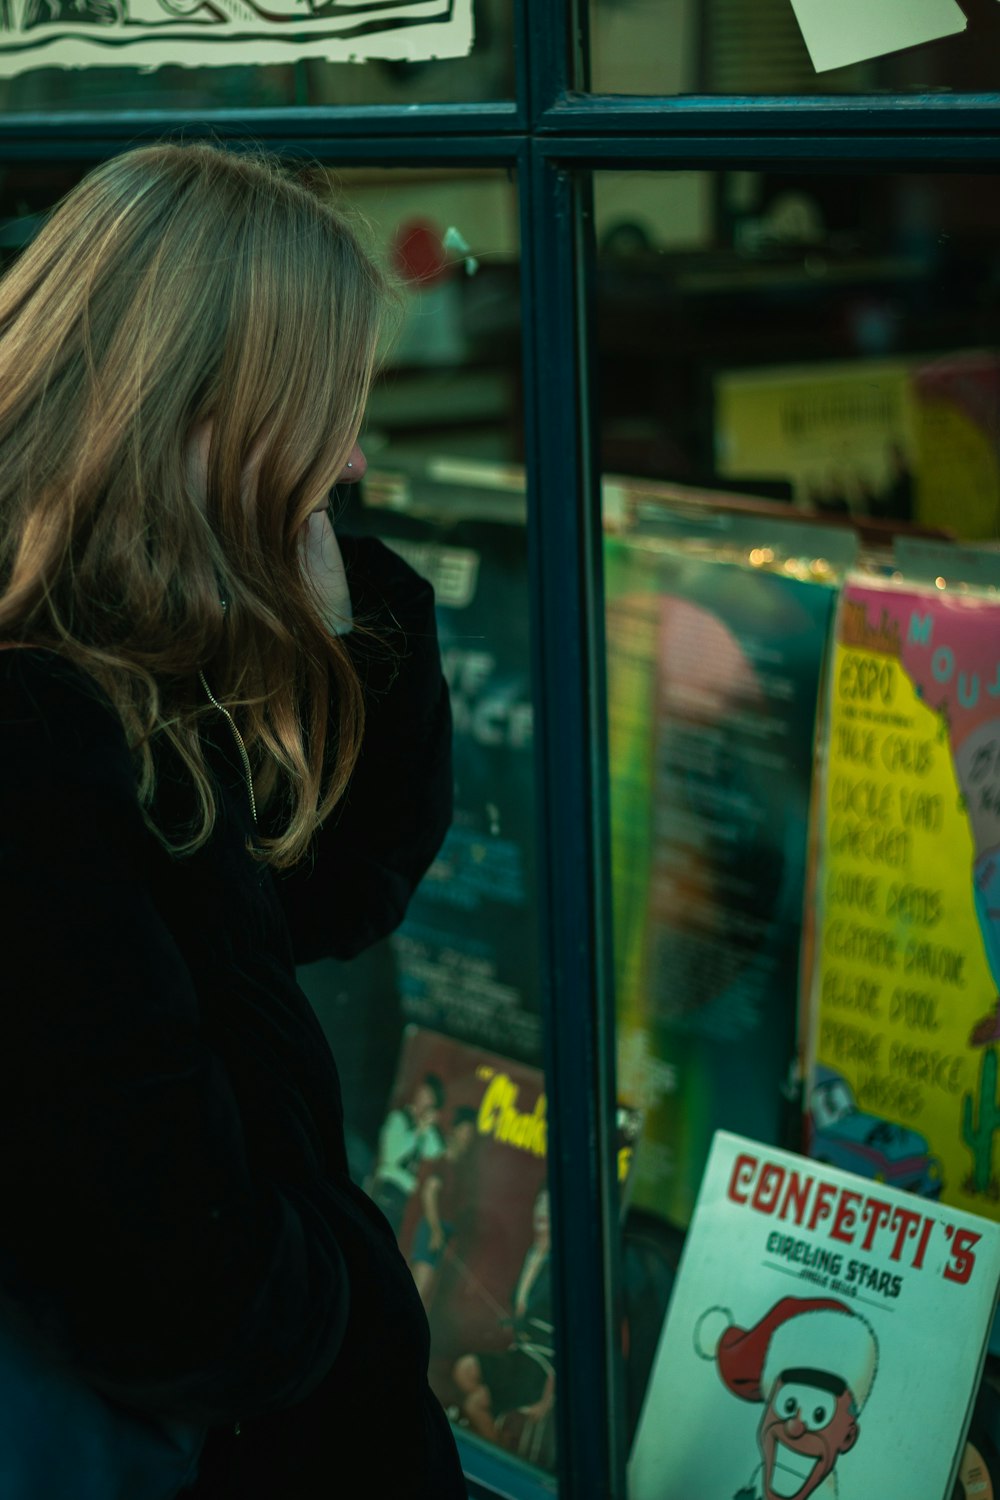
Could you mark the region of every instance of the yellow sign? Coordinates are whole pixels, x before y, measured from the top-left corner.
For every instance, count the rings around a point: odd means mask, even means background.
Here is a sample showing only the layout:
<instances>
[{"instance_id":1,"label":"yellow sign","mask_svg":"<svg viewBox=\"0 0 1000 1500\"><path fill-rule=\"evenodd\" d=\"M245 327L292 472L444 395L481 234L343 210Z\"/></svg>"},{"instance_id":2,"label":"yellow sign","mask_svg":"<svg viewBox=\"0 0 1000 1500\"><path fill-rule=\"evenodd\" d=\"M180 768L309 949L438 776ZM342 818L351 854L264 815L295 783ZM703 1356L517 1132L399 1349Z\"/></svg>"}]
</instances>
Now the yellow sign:
<instances>
[{"instance_id":1,"label":"yellow sign","mask_svg":"<svg viewBox=\"0 0 1000 1500\"><path fill-rule=\"evenodd\" d=\"M970 778L962 718L965 706L978 720L969 744L979 744L992 711L981 674L960 670L962 641L996 635L994 610L909 591L850 583L842 598L832 668L814 978L815 1064L810 1097L810 1151L816 1158L983 1215L1000 1216L994 1124L1000 1125L996 1084L1000 1015L990 962L992 917L975 893L989 859L968 809L977 789Z\"/></svg>"}]
</instances>

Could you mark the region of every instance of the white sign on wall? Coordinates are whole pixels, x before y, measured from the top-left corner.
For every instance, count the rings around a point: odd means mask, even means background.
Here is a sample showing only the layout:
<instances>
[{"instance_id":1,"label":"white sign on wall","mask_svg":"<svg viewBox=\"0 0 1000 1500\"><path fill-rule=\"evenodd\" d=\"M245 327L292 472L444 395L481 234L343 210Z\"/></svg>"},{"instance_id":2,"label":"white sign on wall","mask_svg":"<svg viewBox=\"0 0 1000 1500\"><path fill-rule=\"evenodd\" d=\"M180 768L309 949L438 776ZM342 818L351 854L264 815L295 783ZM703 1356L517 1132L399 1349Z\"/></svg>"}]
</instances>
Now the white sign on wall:
<instances>
[{"instance_id":1,"label":"white sign on wall","mask_svg":"<svg viewBox=\"0 0 1000 1500\"><path fill-rule=\"evenodd\" d=\"M345 61L376 59L418 61L465 56L471 51L473 37L472 0L0 0L0 78L39 67L156 67L171 63L192 66L289 63L305 58Z\"/></svg>"}]
</instances>

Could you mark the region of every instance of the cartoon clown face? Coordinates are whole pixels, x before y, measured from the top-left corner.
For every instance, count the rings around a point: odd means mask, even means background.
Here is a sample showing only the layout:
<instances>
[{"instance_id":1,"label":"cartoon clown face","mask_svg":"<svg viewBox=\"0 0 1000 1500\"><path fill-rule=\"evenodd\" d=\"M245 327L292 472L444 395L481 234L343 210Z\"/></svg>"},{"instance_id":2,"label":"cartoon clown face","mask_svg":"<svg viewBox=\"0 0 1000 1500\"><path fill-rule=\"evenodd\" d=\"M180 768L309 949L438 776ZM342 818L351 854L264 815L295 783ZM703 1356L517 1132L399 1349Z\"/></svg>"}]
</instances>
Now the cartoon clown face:
<instances>
[{"instance_id":1,"label":"cartoon clown face","mask_svg":"<svg viewBox=\"0 0 1000 1500\"><path fill-rule=\"evenodd\" d=\"M854 1447L860 1434L859 1415L872 1389L878 1366L878 1341L866 1320L837 1299L784 1297L767 1309L754 1325L737 1326L728 1308L712 1307L701 1315L694 1331L697 1354L715 1362L723 1383L732 1396L764 1407L757 1429L757 1444L762 1462L750 1490L740 1492L767 1500L816 1500L836 1494L837 1478L832 1474L840 1457Z\"/></svg>"},{"instance_id":2,"label":"cartoon clown face","mask_svg":"<svg viewBox=\"0 0 1000 1500\"><path fill-rule=\"evenodd\" d=\"M758 1428L758 1442L763 1462L761 1480L764 1500L807 1500L833 1471L839 1456L853 1448L859 1433L852 1397L842 1380L813 1369L787 1370L775 1383Z\"/></svg>"}]
</instances>

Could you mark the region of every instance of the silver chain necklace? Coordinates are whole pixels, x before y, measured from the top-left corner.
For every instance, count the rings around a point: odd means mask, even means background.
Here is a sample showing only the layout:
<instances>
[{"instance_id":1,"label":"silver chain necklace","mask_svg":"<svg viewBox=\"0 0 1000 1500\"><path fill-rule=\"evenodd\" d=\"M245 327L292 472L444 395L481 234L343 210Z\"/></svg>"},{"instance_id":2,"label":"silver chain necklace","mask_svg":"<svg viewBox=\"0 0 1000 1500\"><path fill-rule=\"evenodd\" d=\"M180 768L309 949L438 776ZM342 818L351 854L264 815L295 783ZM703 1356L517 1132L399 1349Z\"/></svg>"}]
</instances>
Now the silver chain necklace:
<instances>
[{"instance_id":1,"label":"silver chain necklace","mask_svg":"<svg viewBox=\"0 0 1000 1500\"><path fill-rule=\"evenodd\" d=\"M218 710L224 714L229 723L241 754L244 766L253 822L257 825L257 814L249 756L241 734L229 710L215 698L202 671L199 671L199 679L210 701Z\"/></svg>"}]
</instances>

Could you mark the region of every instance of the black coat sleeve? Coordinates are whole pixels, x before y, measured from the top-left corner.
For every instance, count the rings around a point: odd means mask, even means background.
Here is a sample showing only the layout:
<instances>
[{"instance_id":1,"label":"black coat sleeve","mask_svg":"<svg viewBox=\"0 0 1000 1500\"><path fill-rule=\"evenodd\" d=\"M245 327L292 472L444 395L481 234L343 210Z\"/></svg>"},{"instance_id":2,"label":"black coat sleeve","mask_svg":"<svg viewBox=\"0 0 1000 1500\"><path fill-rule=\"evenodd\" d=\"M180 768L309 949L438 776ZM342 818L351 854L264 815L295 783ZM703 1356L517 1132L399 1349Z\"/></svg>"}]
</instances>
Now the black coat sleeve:
<instances>
[{"instance_id":1,"label":"black coat sleeve","mask_svg":"<svg viewBox=\"0 0 1000 1500\"><path fill-rule=\"evenodd\" d=\"M316 837L314 856L276 880L298 963L329 956L348 959L395 929L403 917L411 895L441 846L452 816L451 719L448 692L442 672L431 585L377 539L341 537L357 629L345 638L365 690L366 724L360 757L344 797Z\"/></svg>"},{"instance_id":2,"label":"black coat sleeve","mask_svg":"<svg viewBox=\"0 0 1000 1500\"><path fill-rule=\"evenodd\" d=\"M149 892L148 860L159 855L142 820L124 734L108 704L52 653L0 650L0 922L3 988L3 1040L0 1049L0 1289L103 1390L133 1406L209 1423L247 1418L303 1399L335 1362L347 1319L347 1279L338 1239L338 1216L353 1211L336 1200L337 1186L305 1170L293 1185L259 1179L248 1164L240 1116L224 1064L204 1042L193 979Z\"/></svg>"}]
</instances>

